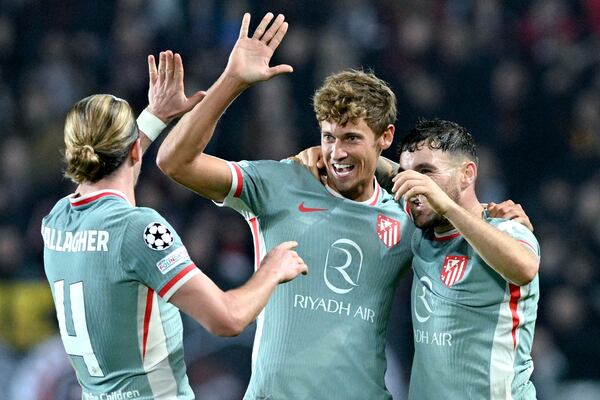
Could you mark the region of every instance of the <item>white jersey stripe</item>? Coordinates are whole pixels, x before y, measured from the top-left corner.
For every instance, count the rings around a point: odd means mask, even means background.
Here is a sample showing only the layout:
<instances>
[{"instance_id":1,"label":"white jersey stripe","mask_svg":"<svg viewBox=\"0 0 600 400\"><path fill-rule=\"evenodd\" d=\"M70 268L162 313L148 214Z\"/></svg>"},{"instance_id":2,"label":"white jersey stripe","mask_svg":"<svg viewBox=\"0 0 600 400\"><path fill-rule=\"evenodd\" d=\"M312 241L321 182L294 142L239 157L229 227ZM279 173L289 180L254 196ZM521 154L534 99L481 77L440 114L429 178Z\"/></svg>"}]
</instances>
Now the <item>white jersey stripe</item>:
<instances>
[{"instance_id":1,"label":"white jersey stripe","mask_svg":"<svg viewBox=\"0 0 600 400\"><path fill-rule=\"evenodd\" d=\"M142 349L144 371L147 373L147 377L154 397L156 398L175 399L177 395L177 383L171 367L169 361L165 335L158 304L159 298L155 292L143 285L138 285L138 306L143 305L142 307L138 307L138 327L143 327L138 332L141 344L146 343L145 354Z\"/></svg>"},{"instance_id":2,"label":"white jersey stripe","mask_svg":"<svg viewBox=\"0 0 600 400\"><path fill-rule=\"evenodd\" d=\"M511 296L511 286L507 281L505 291L504 300L500 306L499 315L492 345L490 365L490 400L512 400L512 383L515 376L515 370L514 365L516 354L516 343L513 338L514 318L511 308L511 304L515 301L514 296ZM523 320L521 317L517 325L523 325ZM518 331L514 334L518 337Z\"/></svg>"},{"instance_id":3,"label":"white jersey stripe","mask_svg":"<svg viewBox=\"0 0 600 400\"><path fill-rule=\"evenodd\" d=\"M253 238L255 257L255 267L256 271L260 267L260 263L266 254L266 250L265 241L258 222L257 218L252 215L252 217L247 219L250 226ZM264 325L264 308L258 316L252 353L252 370L253 370L258 356Z\"/></svg>"}]
</instances>

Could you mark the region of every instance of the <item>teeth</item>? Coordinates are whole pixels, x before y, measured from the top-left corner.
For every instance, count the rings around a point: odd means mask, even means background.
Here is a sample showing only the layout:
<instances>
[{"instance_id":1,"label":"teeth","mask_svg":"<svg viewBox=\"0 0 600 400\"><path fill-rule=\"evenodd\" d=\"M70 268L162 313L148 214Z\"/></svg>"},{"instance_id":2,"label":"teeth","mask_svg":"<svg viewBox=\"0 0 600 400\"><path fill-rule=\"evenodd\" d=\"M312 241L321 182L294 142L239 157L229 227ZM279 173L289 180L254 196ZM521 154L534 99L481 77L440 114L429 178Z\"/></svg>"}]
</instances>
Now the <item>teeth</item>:
<instances>
[{"instance_id":1,"label":"teeth","mask_svg":"<svg viewBox=\"0 0 600 400\"><path fill-rule=\"evenodd\" d=\"M352 165L348 164L336 164L334 163L333 165L337 170L350 169L353 167Z\"/></svg>"}]
</instances>

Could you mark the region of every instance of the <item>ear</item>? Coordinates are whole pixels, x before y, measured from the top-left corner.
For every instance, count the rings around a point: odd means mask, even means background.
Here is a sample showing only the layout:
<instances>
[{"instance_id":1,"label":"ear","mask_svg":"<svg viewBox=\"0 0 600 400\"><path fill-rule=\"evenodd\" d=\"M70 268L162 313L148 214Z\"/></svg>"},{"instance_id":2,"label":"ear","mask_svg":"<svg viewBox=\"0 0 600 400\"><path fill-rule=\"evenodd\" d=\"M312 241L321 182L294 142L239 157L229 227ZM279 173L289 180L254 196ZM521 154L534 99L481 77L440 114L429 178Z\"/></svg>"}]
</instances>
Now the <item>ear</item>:
<instances>
[{"instance_id":1,"label":"ear","mask_svg":"<svg viewBox=\"0 0 600 400\"><path fill-rule=\"evenodd\" d=\"M135 142L131 145L129 152L129 155L133 164L137 163L137 162L141 161L143 153L142 150L141 143L141 139L138 137Z\"/></svg>"},{"instance_id":2,"label":"ear","mask_svg":"<svg viewBox=\"0 0 600 400\"><path fill-rule=\"evenodd\" d=\"M475 162L469 160L469 161L464 162L462 169L461 184L461 188L464 189L470 186L474 186L477 176L478 171L477 166Z\"/></svg>"},{"instance_id":3,"label":"ear","mask_svg":"<svg viewBox=\"0 0 600 400\"><path fill-rule=\"evenodd\" d=\"M379 138L378 137L377 143L380 150L384 150L389 148L392 144L394 136L395 128L394 124L389 124Z\"/></svg>"}]
</instances>

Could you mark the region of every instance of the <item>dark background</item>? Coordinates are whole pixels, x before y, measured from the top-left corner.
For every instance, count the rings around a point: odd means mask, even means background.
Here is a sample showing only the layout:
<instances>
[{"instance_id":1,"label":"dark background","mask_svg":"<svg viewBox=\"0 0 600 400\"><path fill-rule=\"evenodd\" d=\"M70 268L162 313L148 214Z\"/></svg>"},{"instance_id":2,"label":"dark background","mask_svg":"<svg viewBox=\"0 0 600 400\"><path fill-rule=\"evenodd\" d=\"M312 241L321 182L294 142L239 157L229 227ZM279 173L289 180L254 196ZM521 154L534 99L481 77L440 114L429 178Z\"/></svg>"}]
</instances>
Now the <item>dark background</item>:
<instances>
[{"instance_id":1,"label":"dark background","mask_svg":"<svg viewBox=\"0 0 600 400\"><path fill-rule=\"evenodd\" d=\"M287 157L304 147L319 144L319 131L311 107L311 95L326 75L351 66L370 69L390 83L398 97L397 139L421 116L454 120L469 129L478 141L481 159L479 193L482 202L512 199L522 204L533 221L542 250L540 277L541 294L534 346L534 378L540 399L596 399L600 397L600 170L600 0L362 1L285 0L275 1L95 0L0 0L0 308L0 399L67 399L81 396L59 340L51 297L43 274L40 220L55 202L75 187L61 176L62 130L66 111L76 100L93 93L110 93L127 99L138 113L146 105L147 78L146 55L168 48L183 54L188 92L208 88L224 68L244 11L253 12L252 30L266 11L284 12L291 27L273 62L291 64L296 72L249 89L225 114L207 152L232 160ZM157 144L148 152L137 192L137 204L156 208L176 227L197 264L223 288L237 286L251 274L253 255L250 233L242 217L227 209L221 209L170 182L154 165ZM186 319L185 340L188 374L199 399L240 399L249 375L253 326L237 339L214 339L195 323ZM389 386L399 400L405 396L412 351L409 297L410 275L400 283L389 334Z\"/></svg>"}]
</instances>

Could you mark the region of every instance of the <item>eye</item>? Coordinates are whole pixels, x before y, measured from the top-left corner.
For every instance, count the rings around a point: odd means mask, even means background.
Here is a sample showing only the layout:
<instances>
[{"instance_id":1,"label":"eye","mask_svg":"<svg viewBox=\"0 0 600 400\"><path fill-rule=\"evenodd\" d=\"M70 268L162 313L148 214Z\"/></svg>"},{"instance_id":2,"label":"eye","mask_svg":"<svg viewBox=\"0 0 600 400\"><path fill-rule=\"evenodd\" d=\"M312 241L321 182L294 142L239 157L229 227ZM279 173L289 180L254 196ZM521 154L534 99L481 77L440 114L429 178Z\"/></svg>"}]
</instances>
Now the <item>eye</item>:
<instances>
[{"instance_id":1,"label":"eye","mask_svg":"<svg viewBox=\"0 0 600 400\"><path fill-rule=\"evenodd\" d=\"M422 174L428 175L432 173L433 171L429 168L423 168L418 171L419 172Z\"/></svg>"},{"instance_id":2,"label":"eye","mask_svg":"<svg viewBox=\"0 0 600 400\"><path fill-rule=\"evenodd\" d=\"M361 138L357 135L350 135L347 137L347 141L351 142L355 142L359 140Z\"/></svg>"},{"instance_id":3,"label":"eye","mask_svg":"<svg viewBox=\"0 0 600 400\"><path fill-rule=\"evenodd\" d=\"M334 136L329 133L322 133L322 140L325 142L330 142L334 141Z\"/></svg>"}]
</instances>

